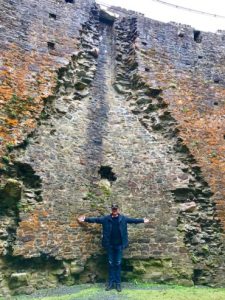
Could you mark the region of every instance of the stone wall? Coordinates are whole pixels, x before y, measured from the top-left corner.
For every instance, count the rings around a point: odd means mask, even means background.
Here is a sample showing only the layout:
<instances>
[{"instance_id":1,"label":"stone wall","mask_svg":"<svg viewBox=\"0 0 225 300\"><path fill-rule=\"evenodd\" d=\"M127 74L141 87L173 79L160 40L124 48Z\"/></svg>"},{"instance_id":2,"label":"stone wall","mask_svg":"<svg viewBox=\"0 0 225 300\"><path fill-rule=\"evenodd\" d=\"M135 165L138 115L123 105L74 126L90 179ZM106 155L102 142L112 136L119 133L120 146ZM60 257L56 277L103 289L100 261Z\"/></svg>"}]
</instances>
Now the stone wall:
<instances>
[{"instance_id":1,"label":"stone wall","mask_svg":"<svg viewBox=\"0 0 225 300\"><path fill-rule=\"evenodd\" d=\"M219 282L223 272L224 262L215 262L214 256L223 255L224 239L224 173L224 149L225 145L224 140L224 115L225 110L224 95L224 68L223 64L224 56L223 41L225 32L221 31L216 34L200 32L188 26L176 26L168 24L163 32L159 29L160 23L141 18L139 24L140 35L138 56L139 62L139 73L143 80L151 86L159 86L163 92L163 100L168 106L165 111L176 120L176 135L178 139L178 144L175 148L176 152L185 152L192 158L187 161L198 182L197 189L191 197L200 202L200 212L186 215L184 223L188 223L190 227L186 231L185 243L194 256L196 281L202 283L201 276L205 280L208 267L214 265L216 272L213 276L215 281ZM164 110L160 110L158 115L153 114L151 120L142 119L147 127L158 130L168 137L168 126L173 125L166 120ZM185 154L179 154L182 161L186 161ZM193 183L188 185L193 189ZM202 260L207 266L203 267ZM198 243L203 245L201 249Z\"/></svg>"},{"instance_id":2,"label":"stone wall","mask_svg":"<svg viewBox=\"0 0 225 300\"><path fill-rule=\"evenodd\" d=\"M222 225L218 217L216 206L212 191L206 181L196 160L182 138L180 133L178 120L174 116L166 97L168 86L164 87L154 74L154 70L147 68L151 62L151 56L148 64L143 64L142 55L146 50L141 50L141 44L139 39L141 30L141 21L134 17L129 19L124 20L121 25L117 27L119 36L118 49L117 77L115 87L120 93L124 95L124 99L128 102L132 112L136 115L140 123L150 134L157 133L157 139L162 138L169 147L167 154L171 161L175 162L174 156L180 162L181 174L176 170L172 169L168 172L170 180L175 184L175 188L170 189L174 197L175 202L179 204L177 224L177 230L185 234L184 242L192 259L194 272L192 278L196 284L215 283L220 281L224 267L224 259L219 256L223 254L224 244L222 229ZM146 72L153 77L149 81L143 74L143 66ZM160 242L165 242L167 237L163 236ZM164 182L169 179L165 179L161 181ZM145 46L147 42L142 42Z\"/></svg>"},{"instance_id":3,"label":"stone wall","mask_svg":"<svg viewBox=\"0 0 225 300\"><path fill-rule=\"evenodd\" d=\"M178 26L170 24L165 25L164 30L161 30L161 23L144 18L140 18L139 25L140 34L139 37L139 71L144 80L150 84L160 86L163 90L165 102L169 105L169 110L178 123L179 134L191 153L195 158L202 171L204 177L211 187L213 194L213 199L216 203L217 214L224 229L224 196L225 191L224 186L225 175L224 154L224 112L225 107L224 98L224 87L225 81L223 60L224 62L224 32L222 31L217 34L200 32L188 26Z\"/></svg>"},{"instance_id":4,"label":"stone wall","mask_svg":"<svg viewBox=\"0 0 225 300\"><path fill-rule=\"evenodd\" d=\"M150 20L137 13L115 8L110 9L117 17L104 11L90 1L59 2L30 2L4 1L4 6L13 16L10 22L5 20L2 77L2 151L2 180L0 201L1 215L0 249L1 253L1 269L0 284L3 295L9 293L9 288L15 293L30 293L38 288L55 286L61 283L69 284L104 280L106 259L100 244L101 230L98 225L78 224L77 217L82 214L93 216L108 214L111 202L117 202L124 214L136 217L150 217L150 223L129 227L130 245L124 254L123 280L136 278L149 281L191 284L224 285L223 273L224 269L224 125L222 121L224 114L224 84L222 40L223 34L200 33L187 26L162 23ZM17 5L18 10L12 10L12 5Z\"/></svg>"},{"instance_id":5,"label":"stone wall","mask_svg":"<svg viewBox=\"0 0 225 300\"><path fill-rule=\"evenodd\" d=\"M88 17L92 0L83 1L79 0L73 1L75 3L68 3L64 0L35 1L33 0L22 1L14 0L10 1L6 0L1 0L1 10L0 14L1 20L1 30L0 34L1 44L1 61L0 78L1 82L0 93L1 117L0 132L1 146L0 151L1 156L7 148L22 142L26 134L31 132L37 126L37 119L43 107L43 99L50 95L56 83L57 78L56 71L65 64L68 64L71 56L77 49L79 42L79 30Z\"/></svg>"}]
</instances>

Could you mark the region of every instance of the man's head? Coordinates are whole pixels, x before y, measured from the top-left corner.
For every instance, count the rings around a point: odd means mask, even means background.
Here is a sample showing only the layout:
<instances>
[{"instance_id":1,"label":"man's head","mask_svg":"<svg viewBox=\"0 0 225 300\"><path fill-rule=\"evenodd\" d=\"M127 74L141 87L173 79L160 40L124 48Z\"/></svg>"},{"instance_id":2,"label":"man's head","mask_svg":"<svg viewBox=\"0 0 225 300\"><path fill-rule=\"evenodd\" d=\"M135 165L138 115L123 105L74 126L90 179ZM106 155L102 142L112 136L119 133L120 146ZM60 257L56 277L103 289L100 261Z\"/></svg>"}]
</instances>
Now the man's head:
<instances>
[{"instance_id":1,"label":"man's head","mask_svg":"<svg viewBox=\"0 0 225 300\"><path fill-rule=\"evenodd\" d=\"M118 215L119 211L119 206L116 204L112 204L111 207L113 217L114 216Z\"/></svg>"}]
</instances>

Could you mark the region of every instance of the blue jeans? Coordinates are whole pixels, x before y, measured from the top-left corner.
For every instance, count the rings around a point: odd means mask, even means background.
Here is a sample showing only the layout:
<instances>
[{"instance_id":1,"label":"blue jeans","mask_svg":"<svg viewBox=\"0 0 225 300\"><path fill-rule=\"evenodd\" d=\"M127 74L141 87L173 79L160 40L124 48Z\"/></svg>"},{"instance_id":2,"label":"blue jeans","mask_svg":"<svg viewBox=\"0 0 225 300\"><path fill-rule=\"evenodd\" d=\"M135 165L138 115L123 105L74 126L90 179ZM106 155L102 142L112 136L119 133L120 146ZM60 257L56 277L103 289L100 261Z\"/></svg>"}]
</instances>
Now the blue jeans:
<instances>
[{"instance_id":1,"label":"blue jeans","mask_svg":"<svg viewBox=\"0 0 225 300\"><path fill-rule=\"evenodd\" d=\"M110 245L108 249L107 249L109 268L109 281L108 279L109 285L112 285L113 283L120 284L121 280L121 270L122 252L122 246L120 245Z\"/></svg>"}]
</instances>

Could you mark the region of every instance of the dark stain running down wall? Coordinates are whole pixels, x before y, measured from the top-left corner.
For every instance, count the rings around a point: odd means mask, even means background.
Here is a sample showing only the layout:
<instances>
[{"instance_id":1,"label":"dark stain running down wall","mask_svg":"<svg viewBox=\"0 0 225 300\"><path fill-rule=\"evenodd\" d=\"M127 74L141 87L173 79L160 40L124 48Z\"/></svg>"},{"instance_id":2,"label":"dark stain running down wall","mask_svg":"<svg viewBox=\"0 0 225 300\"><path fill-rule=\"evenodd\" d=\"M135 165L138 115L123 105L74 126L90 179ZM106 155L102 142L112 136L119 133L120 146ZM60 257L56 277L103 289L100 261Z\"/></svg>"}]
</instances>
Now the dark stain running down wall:
<instances>
[{"instance_id":1,"label":"dark stain running down wall","mask_svg":"<svg viewBox=\"0 0 225 300\"><path fill-rule=\"evenodd\" d=\"M88 114L87 118L89 121L86 134L87 136L87 142L85 146L86 158L85 158L87 169L87 174L89 173L88 178L90 175L90 181L93 182L94 178L98 179L98 175L97 171L100 167L103 158L102 156L103 140L105 133L105 129L107 126L108 113L109 109L106 97L107 93L107 82L105 66L107 63L107 57L111 57L112 53L110 45L112 38L112 26L105 24L102 21L99 25L99 35L101 39L98 51L98 59L97 68L92 88L91 89L91 96L90 103L88 109Z\"/></svg>"},{"instance_id":2,"label":"dark stain running down wall","mask_svg":"<svg viewBox=\"0 0 225 300\"><path fill-rule=\"evenodd\" d=\"M98 225L78 224L77 217L82 214L93 216L107 214L112 202L118 203L123 213L137 217L149 217L151 223L137 227L129 226L130 246L124 253L123 280L138 279L147 281L177 283L186 285L199 284L224 287L224 226L225 222L224 159L225 148L224 131L225 93L223 31L216 34L200 32L188 26L166 24L151 20L137 13L118 8L111 8L118 16L114 16L90 1L40 1L2 1L2 17L4 29L1 33L2 66L0 70L1 120L0 135L2 160L0 167L1 181L0 209L0 287L2 296L12 293L30 293L36 289L66 284L101 281L105 279L105 256L100 244L101 233Z\"/></svg>"}]
</instances>

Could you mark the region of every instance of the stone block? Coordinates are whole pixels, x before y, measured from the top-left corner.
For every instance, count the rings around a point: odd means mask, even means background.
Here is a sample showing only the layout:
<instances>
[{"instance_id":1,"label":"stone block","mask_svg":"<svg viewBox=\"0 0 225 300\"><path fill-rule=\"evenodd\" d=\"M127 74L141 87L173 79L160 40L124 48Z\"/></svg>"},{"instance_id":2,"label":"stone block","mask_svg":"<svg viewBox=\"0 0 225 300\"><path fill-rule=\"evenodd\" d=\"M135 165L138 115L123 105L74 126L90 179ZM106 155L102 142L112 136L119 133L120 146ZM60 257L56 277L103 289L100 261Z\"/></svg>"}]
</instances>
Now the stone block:
<instances>
[{"instance_id":1,"label":"stone block","mask_svg":"<svg viewBox=\"0 0 225 300\"><path fill-rule=\"evenodd\" d=\"M21 286L28 285L29 281L29 274L24 272L25 273L12 273L10 277L10 286L14 288L20 287Z\"/></svg>"},{"instance_id":2,"label":"stone block","mask_svg":"<svg viewBox=\"0 0 225 300\"><path fill-rule=\"evenodd\" d=\"M83 266L76 265L75 263L71 263L70 270L71 274L78 274L82 272L83 272L84 268Z\"/></svg>"},{"instance_id":3,"label":"stone block","mask_svg":"<svg viewBox=\"0 0 225 300\"><path fill-rule=\"evenodd\" d=\"M196 210L197 206L197 204L193 201L185 203L184 203L180 205L180 210L186 212L192 212Z\"/></svg>"},{"instance_id":4,"label":"stone block","mask_svg":"<svg viewBox=\"0 0 225 300\"><path fill-rule=\"evenodd\" d=\"M4 189L5 197L12 199L15 201L17 201L21 198L22 184L22 183L15 179L11 178L9 179L8 179L5 185Z\"/></svg>"}]
</instances>

